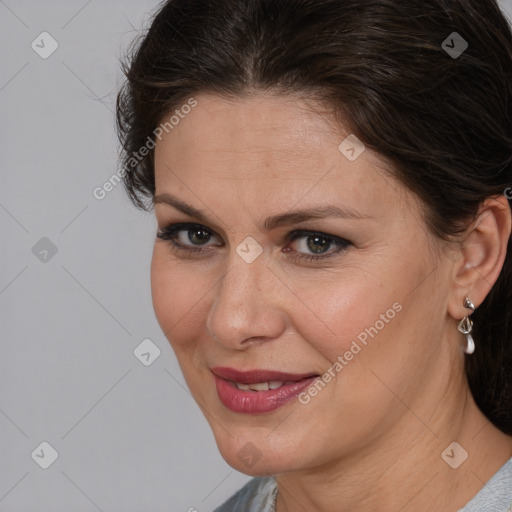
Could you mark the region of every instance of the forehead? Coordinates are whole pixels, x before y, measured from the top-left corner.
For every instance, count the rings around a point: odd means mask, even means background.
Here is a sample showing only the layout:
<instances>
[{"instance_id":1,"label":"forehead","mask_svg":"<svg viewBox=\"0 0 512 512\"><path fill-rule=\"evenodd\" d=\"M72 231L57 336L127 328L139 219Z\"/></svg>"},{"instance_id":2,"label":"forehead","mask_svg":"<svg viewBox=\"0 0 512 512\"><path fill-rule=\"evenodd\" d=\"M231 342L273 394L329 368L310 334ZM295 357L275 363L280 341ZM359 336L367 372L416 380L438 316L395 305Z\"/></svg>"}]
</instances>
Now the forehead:
<instances>
[{"instance_id":1,"label":"forehead","mask_svg":"<svg viewBox=\"0 0 512 512\"><path fill-rule=\"evenodd\" d=\"M351 134L347 128L335 122L334 115L319 104L291 96L260 95L238 100L207 94L194 96L198 104L158 141L155 150L155 177L157 193L179 191L191 199L191 188L202 197L209 197L213 194L224 196L226 201L235 197L249 206L253 200L291 205L299 200L306 201L342 200L348 208L364 204L369 208L368 213L375 213L383 200L395 205L400 192L394 179L382 169L387 163L367 147L355 161L350 161L338 147Z\"/></svg>"},{"instance_id":2,"label":"forehead","mask_svg":"<svg viewBox=\"0 0 512 512\"><path fill-rule=\"evenodd\" d=\"M309 102L296 98L261 94L238 100L231 99L209 94L203 94L196 97L197 105L171 130L162 136L168 143L158 144L157 153L170 145L175 152L178 146L194 146L198 152L216 151L219 157L224 153L225 158L239 158L249 151L253 153L264 152L269 155L285 151L290 152L289 157L296 155L297 151L304 157L323 140L328 143L327 135L331 134L334 141L343 135L339 129L335 130L328 112L322 113Z\"/></svg>"}]
</instances>

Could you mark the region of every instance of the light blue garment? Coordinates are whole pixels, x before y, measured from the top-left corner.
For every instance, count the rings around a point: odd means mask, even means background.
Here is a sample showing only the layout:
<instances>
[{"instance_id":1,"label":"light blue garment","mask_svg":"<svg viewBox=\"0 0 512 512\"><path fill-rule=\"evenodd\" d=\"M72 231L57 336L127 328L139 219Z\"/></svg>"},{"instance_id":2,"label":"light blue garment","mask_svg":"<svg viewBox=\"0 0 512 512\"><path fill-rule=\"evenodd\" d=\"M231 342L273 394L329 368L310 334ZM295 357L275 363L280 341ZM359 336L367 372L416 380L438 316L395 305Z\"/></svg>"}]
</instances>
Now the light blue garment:
<instances>
[{"instance_id":1,"label":"light blue garment","mask_svg":"<svg viewBox=\"0 0 512 512\"><path fill-rule=\"evenodd\" d=\"M471 501L457 512L512 512L512 458L503 465L498 471L484 486ZM257 477L252 479L222 505L213 512L275 512L275 501L277 494L277 483L273 477Z\"/></svg>"}]
</instances>

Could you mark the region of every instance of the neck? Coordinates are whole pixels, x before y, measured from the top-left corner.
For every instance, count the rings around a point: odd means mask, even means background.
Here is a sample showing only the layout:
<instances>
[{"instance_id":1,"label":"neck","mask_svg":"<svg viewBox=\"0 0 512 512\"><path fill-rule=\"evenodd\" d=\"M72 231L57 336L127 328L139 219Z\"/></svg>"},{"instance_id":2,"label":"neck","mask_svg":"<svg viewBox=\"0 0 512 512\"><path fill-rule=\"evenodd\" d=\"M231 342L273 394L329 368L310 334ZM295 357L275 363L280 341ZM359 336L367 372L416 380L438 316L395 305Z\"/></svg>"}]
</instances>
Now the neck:
<instances>
[{"instance_id":1,"label":"neck","mask_svg":"<svg viewBox=\"0 0 512 512\"><path fill-rule=\"evenodd\" d=\"M460 382L452 383L459 391L454 393L438 390L440 399L428 407L420 403L408 408L393 431L380 438L362 452L344 456L322 467L280 474L276 478L279 490L275 512L366 512L373 509L382 512L429 512L433 510L455 511L465 506L512 455L512 437L505 434L491 424L478 408L471 395L465 378L455 378ZM456 469L448 465L456 466L466 454L456 445L450 446L455 440L469 455Z\"/></svg>"}]
</instances>

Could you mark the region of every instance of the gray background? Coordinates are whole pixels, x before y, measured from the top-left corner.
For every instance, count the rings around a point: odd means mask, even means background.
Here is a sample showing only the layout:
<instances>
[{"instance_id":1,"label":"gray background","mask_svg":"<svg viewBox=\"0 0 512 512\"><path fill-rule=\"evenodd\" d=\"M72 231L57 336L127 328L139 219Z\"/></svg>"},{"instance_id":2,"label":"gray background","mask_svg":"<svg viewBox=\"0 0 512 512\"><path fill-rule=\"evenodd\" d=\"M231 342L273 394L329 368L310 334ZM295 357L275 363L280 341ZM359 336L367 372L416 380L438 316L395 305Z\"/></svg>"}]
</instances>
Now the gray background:
<instances>
[{"instance_id":1,"label":"gray background","mask_svg":"<svg viewBox=\"0 0 512 512\"><path fill-rule=\"evenodd\" d=\"M123 511L209 512L250 479L229 467L219 455L208 424L187 390L177 362L154 317L150 295L149 268L156 223L152 213L146 214L132 207L119 184L100 201L92 195L117 169L117 142L114 130L114 101L121 79L118 58L139 30L146 25L158 2L148 0L102 1L96 0L48 1L0 0L0 133L1 147L0 225L2 240L0 248L0 512ZM146 338L162 351L157 359L151 349L147 366L134 356L134 350ZM35 39L39 53L51 50L51 40L39 34L46 31L59 45L56 51L44 59L30 46ZM39 466L52 460L44 441L54 448L59 456L46 470ZM500 2L507 12L512 12L512 0Z\"/></svg>"}]
</instances>

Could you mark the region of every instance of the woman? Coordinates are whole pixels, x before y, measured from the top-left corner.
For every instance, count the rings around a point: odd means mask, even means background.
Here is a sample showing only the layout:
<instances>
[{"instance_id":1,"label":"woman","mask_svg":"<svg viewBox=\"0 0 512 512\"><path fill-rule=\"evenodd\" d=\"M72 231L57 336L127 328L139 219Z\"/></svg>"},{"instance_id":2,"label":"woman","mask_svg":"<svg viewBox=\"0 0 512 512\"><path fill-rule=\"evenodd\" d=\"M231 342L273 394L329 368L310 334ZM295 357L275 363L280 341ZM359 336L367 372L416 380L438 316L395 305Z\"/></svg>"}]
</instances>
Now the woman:
<instances>
[{"instance_id":1,"label":"woman","mask_svg":"<svg viewBox=\"0 0 512 512\"><path fill-rule=\"evenodd\" d=\"M510 248L512 183L512 34L495 0L169 0L161 8L124 69L128 79L118 97L118 128L124 152L123 171L126 188L136 207L154 209L158 227L150 273L155 314L176 355L191 392L209 422L221 454L232 467L255 478L216 511L285 512L507 511L512 505L512 253Z\"/></svg>"}]
</instances>

